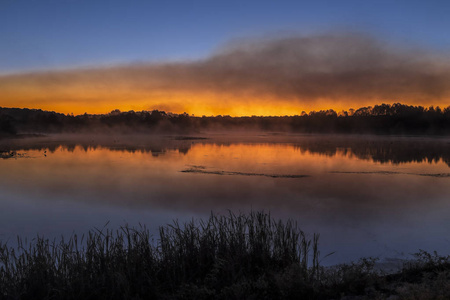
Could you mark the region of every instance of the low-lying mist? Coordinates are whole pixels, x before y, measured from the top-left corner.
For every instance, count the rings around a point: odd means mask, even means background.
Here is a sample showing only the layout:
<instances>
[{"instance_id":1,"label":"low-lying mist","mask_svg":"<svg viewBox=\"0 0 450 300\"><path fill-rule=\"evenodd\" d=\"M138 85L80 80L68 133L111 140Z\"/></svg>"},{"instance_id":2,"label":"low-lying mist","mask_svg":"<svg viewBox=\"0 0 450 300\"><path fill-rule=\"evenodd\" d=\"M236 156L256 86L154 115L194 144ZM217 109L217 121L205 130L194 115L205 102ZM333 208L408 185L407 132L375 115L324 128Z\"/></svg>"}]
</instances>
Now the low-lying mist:
<instances>
[{"instance_id":1,"label":"low-lying mist","mask_svg":"<svg viewBox=\"0 0 450 300\"><path fill-rule=\"evenodd\" d=\"M304 113L300 115L271 117L267 116L238 117L224 116L198 117L185 114L175 114L162 111L134 111L122 112L115 110L108 114L96 115L67 115L39 110L4 108L0 108L0 136L14 136L18 134L73 133L124 134L134 134L138 133L155 134L199 134L207 132L271 132L276 131L286 133L290 132L299 133L384 134L409 135L413 134L428 135L450 135L450 108L410 106L397 103L392 105L385 104L337 113L333 110L323 110L316 112Z\"/></svg>"}]
</instances>

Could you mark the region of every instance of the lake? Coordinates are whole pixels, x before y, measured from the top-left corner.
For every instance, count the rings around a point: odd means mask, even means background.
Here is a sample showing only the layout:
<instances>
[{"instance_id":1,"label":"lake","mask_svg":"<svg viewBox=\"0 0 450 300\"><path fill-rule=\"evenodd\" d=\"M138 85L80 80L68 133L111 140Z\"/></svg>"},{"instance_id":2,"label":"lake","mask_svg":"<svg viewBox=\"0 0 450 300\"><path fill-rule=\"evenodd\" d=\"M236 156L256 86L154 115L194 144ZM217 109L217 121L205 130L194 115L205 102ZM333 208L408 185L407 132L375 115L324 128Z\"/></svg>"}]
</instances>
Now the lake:
<instances>
[{"instance_id":1,"label":"lake","mask_svg":"<svg viewBox=\"0 0 450 300\"><path fill-rule=\"evenodd\" d=\"M145 224L156 234L157 226L169 223L174 219L182 221L208 216L212 213L245 212L252 210L268 211L276 218L295 219L302 230L310 234L319 233L321 255L336 252L323 260L324 266L370 256L385 258L405 258L421 249L450 255L450 138L263 134L249 134L214 134L198 136L101 136L59 135L6 140L0 140L1 159L0 164L0 240L14 243L17 235L30 238L40 235L52 238L84 233L90 229Z\"/></svg>"}]
</instances>

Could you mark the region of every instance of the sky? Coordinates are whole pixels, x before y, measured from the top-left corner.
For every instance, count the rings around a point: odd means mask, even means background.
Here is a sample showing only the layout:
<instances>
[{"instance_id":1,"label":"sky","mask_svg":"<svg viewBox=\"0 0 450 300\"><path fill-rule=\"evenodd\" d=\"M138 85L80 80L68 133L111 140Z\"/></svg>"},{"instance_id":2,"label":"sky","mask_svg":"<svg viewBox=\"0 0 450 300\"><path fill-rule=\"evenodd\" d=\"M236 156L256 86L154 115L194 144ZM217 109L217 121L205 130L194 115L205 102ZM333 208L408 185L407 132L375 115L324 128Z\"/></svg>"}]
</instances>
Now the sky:
<instances>
[{"instance_id":1,"label":"sky","mask_svg":"<svg viewBox=\"0 0 450 300\"><path fill-rule=\"evenodd\" d=\"M40 108L67 113L104 113L117 108L123 110L162 109L199 115L208 114L252 115L295 114L302 111L327 108L342 109L386 102L401 102L420 105L449 105L450 88L446 86L450 48L450 17L450 1L362 1L352 0L328 1L227 1L55 0L1 0L0 8L0 106ZM386 76L387 71L396 80L387 87L390 94L380 91L385 83L390 81ZM368 81L342 83L342 78L360 78L363 74ZM324 67L327 63L334 64L334 56L330 49L338 52L339 67ZM316 62L305 71L301 62L312 58ZM359 53L367 51L367 56L346 57L345 53ZM331 85L329 91L319 91L318 86ZM355 68L362 62L373 69ZM260 72L266 72L268 76L259 76ZM407 76L402 82L397 76ZM315 53L304 56L305 51ZM323 73L331 75L324 79ZM406 62L398 57L407 57ZM384 66L382 71L377 64Z\"/></svg>"}]
</instances>

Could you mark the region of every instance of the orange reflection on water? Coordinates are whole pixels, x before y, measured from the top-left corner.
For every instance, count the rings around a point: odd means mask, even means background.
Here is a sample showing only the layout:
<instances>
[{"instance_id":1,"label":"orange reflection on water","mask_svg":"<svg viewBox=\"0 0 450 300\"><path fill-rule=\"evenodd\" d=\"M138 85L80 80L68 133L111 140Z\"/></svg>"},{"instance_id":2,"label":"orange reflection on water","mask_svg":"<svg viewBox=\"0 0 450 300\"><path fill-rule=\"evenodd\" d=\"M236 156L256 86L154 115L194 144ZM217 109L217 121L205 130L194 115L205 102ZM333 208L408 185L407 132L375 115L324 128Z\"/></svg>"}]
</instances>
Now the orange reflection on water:
<instances>
[{"instance_id":1,"label":"orange reflection on water","mask_svg":"<svg viewBox=\"0 0 450 300\"><path fill-rule=\"evenodd\" d=\"M386 244L398 251L412 252L427 245L436 251L449 233L446 223L449 213L450 177L424 176L420 174L449 174L450 167L440 158L429 164L423 160L428 156L407 156L403 163L401 157L393 158L393 153L402 153L404 147L394 148L367 149L359 141L336 147L335 142L323 137L302 137L294 142L279 142L218 142L213 139L200 142L165 140L159 142L137 138L131 145L124 142L67 144L43 141L37 146L23 144L15 149L26 157L0 159L0 205L11 206L6 195L17 196L22 202L13 204L17 206L17 227L26 227L45 222L63 224L68 219L84 220L83 226L71 223L68 232L77 231L73 226L88 227L104 224L112 218L110 212L114 211L116 224L124 220L145 223L153 221L147 217L160 218L157 225L171 222L174 215L182 215L186 218L215 212L261 210L270 211L275 217L294 218L305 232L321 233L323 253L337 251L343 254L336 262L364 256L375 256L386 252ZM55 206L59 206L58 217L51 214ZM7 228L8 224L0 219L0 228ZM75 217L71 207L76 207L79 215ZM291 177L285 175L307 175L308 177ZM168 217L161 222L161 211ZM379 145L391 145L390 141L384 144L377 139ZM379 156L384 152L390 160ZM258 139L276 139L265 136ZM98 213L91 213L94 206ZM40 228L39 234L47 233ZM26 143L17 139L16 143Z\"/></svg>"},{"instance_id":2,"label":"orange reflection on water","mask_svg":"<svg viewBox=\"0 0 450 300\"><path fill-rule=\"evenodd\" d=\"M378 185L384 189L399 187L415 182L421 185L429 182L447 180L421 176L420 174L437 174L449 172L449 167L441 160L434 163L411 162L400 164L375 162L369 159L358 157L348 149L339 149L331 154L315 153L289 143L239 143L219 144L207 143L194 143L187 148L154 150L144 148L130 149L119 147L84 147L78 146L71 148L60 146L53 151L44 148L40 150L25 150L28 158L3 160L0 174L4 186L27 192L34 192L66 195L72 193L91 194L99 196L99 201L121 201L152 202L152 195L156 194L163 198L189 197L189 193L195 194L203 188L205 196L214 189L226 191L225 185L235 185L239 189L260 189L260 185L302 186L315 187L317 193L311 192L311 198L323 193L323 187L327 187L329 193L338 198L357 188L354 184L367 185ZM285 177L305 175L309 178L271 178L270 175ZM183 170L195 170L185 174ZM334 192L337 188L342 195ZM349 190L345 192L346 185Z\"/></svg>"}]
</instances>

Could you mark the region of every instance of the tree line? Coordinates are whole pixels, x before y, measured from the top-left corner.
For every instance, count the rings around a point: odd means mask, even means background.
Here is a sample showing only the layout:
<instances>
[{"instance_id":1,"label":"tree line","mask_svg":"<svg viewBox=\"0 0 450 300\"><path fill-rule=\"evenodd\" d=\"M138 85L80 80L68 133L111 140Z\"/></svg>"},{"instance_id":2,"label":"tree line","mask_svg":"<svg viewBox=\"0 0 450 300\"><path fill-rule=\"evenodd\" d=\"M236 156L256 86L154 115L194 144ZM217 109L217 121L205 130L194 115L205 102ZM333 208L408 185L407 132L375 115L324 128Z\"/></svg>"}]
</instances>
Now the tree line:
<instances>
[{"instance_id":1,"label":"tree line","mask_svg":"<svg viewBox=\"0 0 450 300\"><path fill-rule=\"evenodd\" d=\"M187 132L241 130L253 130L313 133L399 134L444 135L450 134L450 106L443 109L436 107L413 106L396 103L394 104L384 104L337 112L331 109L327 110L313 111L291 116L255 116L233 117L227 115L209 116L193 116L186 113L176 114L157 110L149 111L133 111L123 112L116 110L106 114L84 114L80 115L64 114L36 109L0 108L0 134L4 136L28 133L81 133L85 132L114 133L150 133Z\"/></svg>"}]
</instances>

